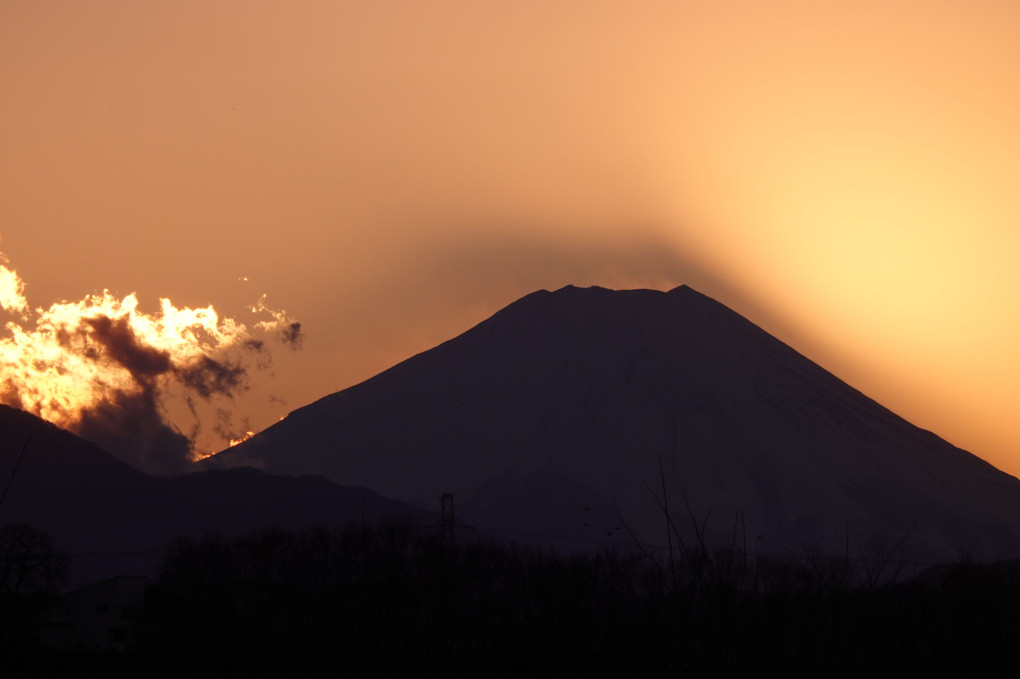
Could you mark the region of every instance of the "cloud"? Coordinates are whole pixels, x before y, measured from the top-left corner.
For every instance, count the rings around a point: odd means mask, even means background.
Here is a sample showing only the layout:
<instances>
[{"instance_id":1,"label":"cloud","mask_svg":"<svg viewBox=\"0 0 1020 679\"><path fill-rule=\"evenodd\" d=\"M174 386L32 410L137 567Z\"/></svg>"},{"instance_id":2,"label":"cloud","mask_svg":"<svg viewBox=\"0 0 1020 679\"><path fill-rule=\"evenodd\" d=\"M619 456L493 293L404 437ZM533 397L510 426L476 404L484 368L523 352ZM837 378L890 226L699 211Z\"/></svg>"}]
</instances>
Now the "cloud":
<instances>
[{"instance_id":1,"label":"cloud","mask_svg":"<svg viewBox=\"0 0 1020 679\"><path fill-rule=\"evenodd\" d=\"M113 361L128 370L134 380L140 385L149 384L154 378L171 370L172 364L169 351L156 349L141 342L132 329L126 316L115 319L104 316L84 319L84 323L92 332L92 337L105 351L107 356Z\"/></svg>"},{"instance_id":2,"label":"cloud","mask_svg":"<svg viewBox=\"0 0 1020 679\"><path fill-rule=\"evenodd\" d=\"M250 371L270 366L268 343L271 339L296 350L301 343L301 325L283 312L266 307L264 298L250 309L255 320L250 327L232 318L221 318L212 306L196 309L176 307L169 299L161 299L158 313L141 312L135 294L120 299L105 291L100 295L89 295L76 302L61 302L29 311L21 278L14 270L0 265L0 305L5 311L22 313L22 322L11 321L6 324L7 337L0 337L0 402L24 409L75 432L145 472L168 473L183 471L196 455L194 441L205 428L221 436L225 445L235 434L222 404L246 389ZM183 403L192 417L186 433L167 416L167 405L174 399ZM203 403L214 404L217 415L211 426L204 422L198 406Z\"/></svg>"},{"instance_id":3,"label":"cloud","mask_svg":"<svg viewBox=\"0 0 1020 679\"><path fill-rule=\"evenodd\" d=\"M232 363L225 360L218 360L209 356L203 356L189 365L175 369L175 375L188 390L203 398L208 399L218 394L230 397L243 386L248 370L238 362Z\"/></svg>"},{"instance_id":4,"label":"cloud","mask_svg":"<svg viewBox=\"0 0 1020 679\"><path fill-rule=\"evenodd\" d=\"M0 309L10 312L19 313L24 313L27 307L27 301L24 295L24 284L19 275L13 270L7 267L9 260L4 253L0 252L0 300Z\"/></svg>"},{"instance_id":5,"label":"cloud","mask_svg":"<svg viewBox=\"0 0 1020 679\"><path fill-rule=\"evenodd\" d=\"M0 309L11 312L24 312L27 306L27 302L24 296L24 286L22 281L14 271L3 265L0 265Z\"/></svg>"},{"instance_id":6,"label":"cloud","mask_svg":"<svg viewBox=\"0 0 1020 679\"><path fill-rule=\"evenodd\" d=\"M300 348L303 339L302 328L301 324L297 322L292 322L284 325L279 334L279 338L292 349L296 349Z\"/></svg>"},{"instance_id":7,"label":"cloud","mask_svg":"<svg viewBox=\"0 0 1020 679\"><path fill-rule=\"evenodd\" d=\"M155 474L179 473L185 471L192 460L193 448L191 440L165 420L160 403L160 392L155 386L149 386L138 392L117 391L92 406L81 410L72 428L76 433L138 469Z\"/></svg>"}]
</instances>

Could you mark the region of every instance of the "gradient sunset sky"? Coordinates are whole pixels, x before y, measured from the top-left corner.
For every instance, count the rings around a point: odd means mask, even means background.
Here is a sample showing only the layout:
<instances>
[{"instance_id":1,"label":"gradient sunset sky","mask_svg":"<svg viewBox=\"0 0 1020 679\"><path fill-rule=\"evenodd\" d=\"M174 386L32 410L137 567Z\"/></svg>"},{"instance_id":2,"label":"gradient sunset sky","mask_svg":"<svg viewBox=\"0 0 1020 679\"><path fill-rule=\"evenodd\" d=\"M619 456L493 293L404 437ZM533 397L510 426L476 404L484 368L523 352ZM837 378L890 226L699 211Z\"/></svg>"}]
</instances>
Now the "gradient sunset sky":
<instances>
[{"instance_id":1,"label":"gradient sunset sky","mask_svg":"<svg viewBox=\"0 0 1020 679\"><path fill-rule=\"evenodd\" d=\"M256 430L318 397L342 389L461 332L529 291L572 284L667 289L685 283L723 302L897 413L1014 474L1020 474L1020 3L1011 0L825 1L487 2L3 1L0 13L0 247L25 282L29 304L43 307L107 289L120 296L136 291L142 307L157 310L160 296L189 307L209 306L240 320L260 296L302 322L306 340L300 352L273 351L273 366L251 376L251 391L234 404Z\"/></svg>"}]
</instances>

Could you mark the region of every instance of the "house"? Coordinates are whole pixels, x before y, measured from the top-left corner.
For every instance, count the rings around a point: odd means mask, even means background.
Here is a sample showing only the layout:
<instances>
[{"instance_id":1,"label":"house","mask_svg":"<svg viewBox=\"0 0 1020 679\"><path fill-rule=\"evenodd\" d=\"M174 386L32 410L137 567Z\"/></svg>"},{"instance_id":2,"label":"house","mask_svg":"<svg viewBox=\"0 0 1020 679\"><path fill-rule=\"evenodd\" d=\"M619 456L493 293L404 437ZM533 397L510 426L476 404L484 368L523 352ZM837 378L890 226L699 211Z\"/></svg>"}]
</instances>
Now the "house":
<instances>
[{"instance_id":1,"label":"house","mask_svg":"<svg viewBox=\"0 0 1020 679\"><path fill-rule=\"evenodd\" d=\"M49 617L41 632L40 643L44 647L73 651L124 651L132 647L143 610L146 590L151 583L148 578L140 576L119 575L66 593L60 596L51 608Z\"/></svg>"}]
</instances>

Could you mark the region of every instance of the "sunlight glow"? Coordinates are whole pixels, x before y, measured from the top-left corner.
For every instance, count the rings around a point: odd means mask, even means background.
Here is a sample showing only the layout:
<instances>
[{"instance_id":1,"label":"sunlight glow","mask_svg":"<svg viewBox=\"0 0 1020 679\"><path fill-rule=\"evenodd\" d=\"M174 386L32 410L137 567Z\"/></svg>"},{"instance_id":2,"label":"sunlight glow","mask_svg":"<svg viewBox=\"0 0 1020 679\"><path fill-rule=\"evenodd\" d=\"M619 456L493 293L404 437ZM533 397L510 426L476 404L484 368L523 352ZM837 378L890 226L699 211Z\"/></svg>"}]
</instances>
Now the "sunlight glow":
<instances>
[{"instance_id":1,"label":"sunlight glow","mask_svg":"<svg viewBox=\"0 0 1020 679\"><path fill-rule=\"evenodd\" d=\"M181 389L195 417L194 398L230 397L245 389L246 357L264 353L262 335L278 332L292 346L299 338L300 326L282 312L266 307L264 297L250 309L257 319L251 328L232 318L221 318L212 305L202 308L176 307L169 299L161 298L159 311L150 315L140 310L135 293L119 298L105 290L73 302L63 301L25 313L23 322L6 322L6 337L0 337L0 401L35 414L53 423L74 430L85 414L102 406L120 403L126 398L148 398L161 409L160 397L171 387ZM26 312L28 306L23 293L25 285L15 270L0 266L0 306L10 312ZM253 435L249 430L237 442Z\"/></svg>"},{"instance_id":2,"label":"sunlight glow","mask_svg":"<svg viewBox=\"0 0 1020 679\"><path fill-rule=\"evenodd\" d=\"M251 438L256 434L252 431L247 431L244 435L239 438L233 439L235 438L230 439L229 444L230 447L233 447Z\"/></svg>"}]
</instances>

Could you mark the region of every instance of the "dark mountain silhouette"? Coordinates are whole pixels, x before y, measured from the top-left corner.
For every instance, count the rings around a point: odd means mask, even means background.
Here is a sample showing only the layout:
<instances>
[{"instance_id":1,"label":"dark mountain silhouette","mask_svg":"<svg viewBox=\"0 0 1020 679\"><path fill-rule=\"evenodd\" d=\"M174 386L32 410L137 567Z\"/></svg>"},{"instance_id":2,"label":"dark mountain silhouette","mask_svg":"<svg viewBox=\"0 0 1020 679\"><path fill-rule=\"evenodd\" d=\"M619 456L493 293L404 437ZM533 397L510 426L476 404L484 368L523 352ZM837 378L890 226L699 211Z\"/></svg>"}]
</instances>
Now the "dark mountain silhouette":
<instances>
[{"instance_id":1,"label":"dark mountain silhouette","mask_svg":"<svg viewBox=\"0 0 1020 679\"><path fill-rule=\"evenodd\" d=\"M167 477L149 477L76 436L23 411L0 405L0 486L8 489L0 508L0 525L19 521L51 535L55 546L70 553L72 579L77 585L119 573L152 574L169 540L180 535L198 535L211 530L234 536L268 525L294 529L320 524L327 525L394 516L410 516L435 524L434 514L381 497L365 488L341 487L321 477L278 477L250 468Z\"/></svg>"},{"instance_id":2,"label":"dark mountain silhouette","mask_svg":"<svg viewBox=\"0 0 1020 679\"><path fill-rule=\"evenodd\" d=\"M712 548L735 546L770 555L803 555L805 549L876 560L901 547L896 556L930 561L956 559L964 550L980 560L1020 555L1020 481L895 415L726 307L684 285L669 292L567 288L530 294L463 334L355 386L303 407L247 442L218 454L208 463L224 466L253 463L274 474L321 474L341 484L357 484L423 507L432 507L441 492L455 493L459 523L471 524L475 531L572 546L667 546L679 536L687 547L704 538Z\"/></svg>"}]
</instances>

